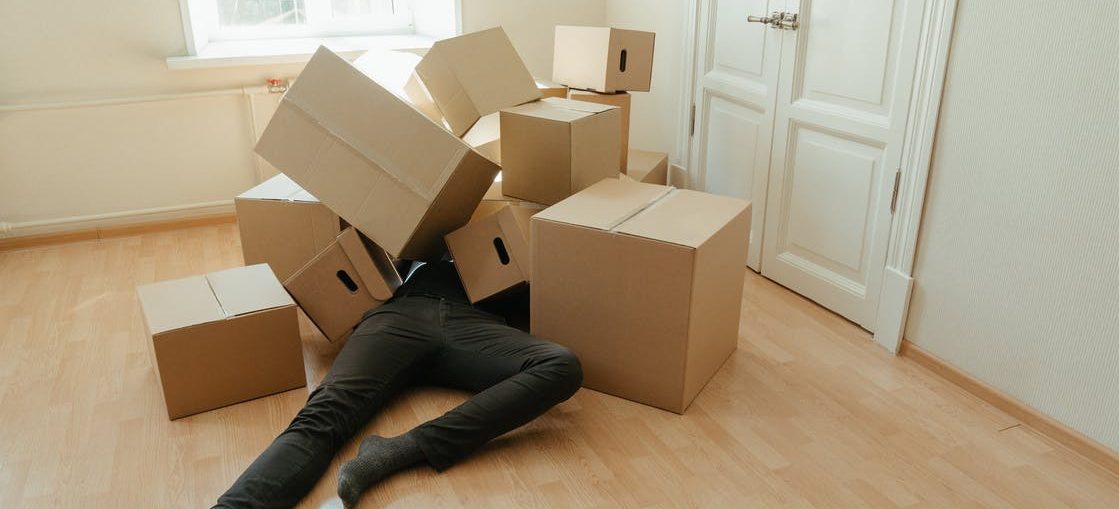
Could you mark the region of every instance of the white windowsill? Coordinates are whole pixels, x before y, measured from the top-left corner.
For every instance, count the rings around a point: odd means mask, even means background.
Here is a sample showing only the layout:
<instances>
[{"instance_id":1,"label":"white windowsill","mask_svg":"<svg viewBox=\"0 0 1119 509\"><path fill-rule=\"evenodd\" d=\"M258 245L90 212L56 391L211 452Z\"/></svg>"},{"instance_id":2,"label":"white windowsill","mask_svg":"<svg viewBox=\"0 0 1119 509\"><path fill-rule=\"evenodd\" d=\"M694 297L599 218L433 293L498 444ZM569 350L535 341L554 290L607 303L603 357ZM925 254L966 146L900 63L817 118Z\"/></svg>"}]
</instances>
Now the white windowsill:
<instances>
[{"instance_id":1,"label":"white windowsill","mask_svg":"<svg viewBox=\"0 0 1119 509\"><path fill-rule=\"evenodd\" d=\"M431 37L419 35L380 35L376 36L362 36L315 38L269 39L210 42L197 55L167 57L166 62L169 69L189 69L240 66L305 63L320 45L324 45L345 58L352 59L371 49L385 49L410 50L430 48L435 39Z\"/></svg>"}]
</instances>

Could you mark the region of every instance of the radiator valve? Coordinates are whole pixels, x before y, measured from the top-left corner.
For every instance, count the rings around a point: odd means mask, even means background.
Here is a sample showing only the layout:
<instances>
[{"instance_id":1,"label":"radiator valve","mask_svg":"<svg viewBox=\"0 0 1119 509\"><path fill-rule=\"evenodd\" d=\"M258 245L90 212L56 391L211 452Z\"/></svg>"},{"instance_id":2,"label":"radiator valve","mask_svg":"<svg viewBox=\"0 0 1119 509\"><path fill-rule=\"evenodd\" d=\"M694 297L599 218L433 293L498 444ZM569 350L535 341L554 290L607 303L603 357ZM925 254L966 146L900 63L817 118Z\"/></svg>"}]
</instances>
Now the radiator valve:
<instances>
[{"instance_id":1,"label":"radiator valve","mask_svg":"<svg viewBox=\"0 0 1119 509\"><path fill-rule=\"evenodd\" d=\"M273 78L267 80L267 84L269 93L283 93L287 90L288 86L288 81L285 79Z\"/></svg>"}]
</instances>

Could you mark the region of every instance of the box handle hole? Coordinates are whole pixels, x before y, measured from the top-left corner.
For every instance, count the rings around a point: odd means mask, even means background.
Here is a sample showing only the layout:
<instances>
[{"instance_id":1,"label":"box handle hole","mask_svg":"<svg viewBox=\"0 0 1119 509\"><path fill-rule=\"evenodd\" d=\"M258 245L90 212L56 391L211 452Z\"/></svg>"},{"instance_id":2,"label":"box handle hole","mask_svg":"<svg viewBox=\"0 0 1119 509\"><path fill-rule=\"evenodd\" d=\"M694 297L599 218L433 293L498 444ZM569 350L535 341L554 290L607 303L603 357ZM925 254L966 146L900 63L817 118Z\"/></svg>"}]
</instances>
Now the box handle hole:
<instances>
[{"instance_id":1,"label":"box handle hole","mask_svg":"<svg viewBox=\"0 0 1119 509\"><path fill-rule=\"evenodd\" d=\"M352 293L356 293L358 289L358 285L356 283L348 273L344 270L339 270L336 274L337 277L348 290Z\"/></svg>"},{"instance_id":2,"label":"box handle hole","mask_svg":"<svg viewBox=\"0 0 1119 509\"><path fill-rule=\"evenodd\" d=\"M508 265L510 261L510 258L503 241L499 237L493 239L493 243L499 259L502 265Z\"/></svg>"},{"instance_id":3,"label":"box handle hole","mask_svg":"<svg viewBox=\"0 0 1119 509\"><path fill-rule=\"evenodd\" d=\"M625 72L627 63L627 50L622 49L620 53L620 59L619 68L620 72Z\"/></svg>"}]
</instances>

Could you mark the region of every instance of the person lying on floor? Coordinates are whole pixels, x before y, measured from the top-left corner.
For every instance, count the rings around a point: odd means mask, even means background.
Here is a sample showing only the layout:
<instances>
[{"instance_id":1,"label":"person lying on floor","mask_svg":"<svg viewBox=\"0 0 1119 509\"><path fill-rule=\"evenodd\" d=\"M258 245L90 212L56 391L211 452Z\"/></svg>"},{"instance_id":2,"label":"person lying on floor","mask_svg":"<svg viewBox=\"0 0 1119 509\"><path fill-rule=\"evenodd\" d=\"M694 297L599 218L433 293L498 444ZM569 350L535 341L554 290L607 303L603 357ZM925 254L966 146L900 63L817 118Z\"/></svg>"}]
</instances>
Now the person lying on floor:
<instances>
[{"instance_id":1,"label":"person lying on floor","mask_svg":"<svg viewBox=\"0 0 1119 509\"><path fill-rule=\"evenodd\" d=\"M439 471L446 470L492 439L525 424L573 395L582 384L582 367L570 350L506 325L504 319L470 305L452 263L444 261L425 264L416 270L387 303L367 312L334 361L329 372L285 431L263 452L218 500L214 508L277 508L294 506L313 488L339 450L380 410L389 398L410 384L432 384L475 392L472 398L441 416L393 438L370 435L361 442L357 456L340 467L337 493L346 507L355 507L364 490L398 470L425 463Z\"/></svg>"}]
</instances>

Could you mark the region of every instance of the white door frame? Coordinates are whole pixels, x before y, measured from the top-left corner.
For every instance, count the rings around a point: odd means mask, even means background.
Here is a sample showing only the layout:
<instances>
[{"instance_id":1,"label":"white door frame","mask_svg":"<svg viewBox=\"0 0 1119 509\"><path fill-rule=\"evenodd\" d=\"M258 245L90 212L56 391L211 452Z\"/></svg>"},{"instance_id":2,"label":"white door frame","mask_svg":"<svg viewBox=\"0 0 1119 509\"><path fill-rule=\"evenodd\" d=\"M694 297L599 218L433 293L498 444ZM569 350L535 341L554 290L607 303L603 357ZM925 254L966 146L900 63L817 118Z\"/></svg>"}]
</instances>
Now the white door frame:
<instances>
[{"instance_id":1,"label":"white door frame","mask_svg":"<svg viewBox=\"0 0 1119 509\"><path fill-rule=\"evenodd\" d=\"M913 269L937 124L958 0L928 0L923 15L915 75L905 132L896 207L891 221L889 242L875 327L874 341L895 354L901 342L913 284ZM686 21L681 96L681 124L678 135L678 151L681 165L686 165L691 156L694 87L696 80L696 40L698 29L699 0L692 0ZM698 181L695 168L687 168L688 187Z\"/></svg>"}]
</instances>

